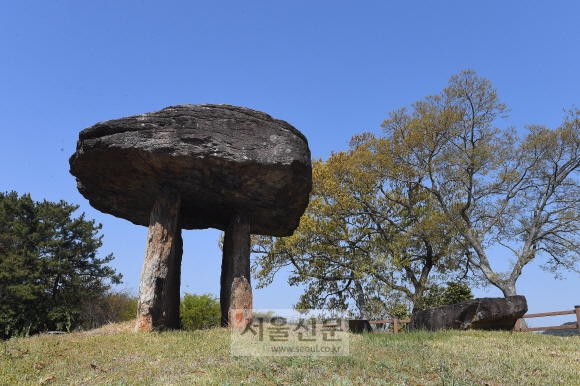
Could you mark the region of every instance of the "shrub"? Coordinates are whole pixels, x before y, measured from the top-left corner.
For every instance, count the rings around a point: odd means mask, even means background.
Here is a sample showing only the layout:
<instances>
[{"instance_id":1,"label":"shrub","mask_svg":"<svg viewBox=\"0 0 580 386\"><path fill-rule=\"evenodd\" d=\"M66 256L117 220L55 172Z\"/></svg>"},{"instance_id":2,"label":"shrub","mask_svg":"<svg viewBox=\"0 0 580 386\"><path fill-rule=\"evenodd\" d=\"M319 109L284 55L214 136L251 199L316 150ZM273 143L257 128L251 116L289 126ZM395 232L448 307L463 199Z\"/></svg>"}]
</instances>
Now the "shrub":
<instances>
[{"instance_id":1,"label":"shrub","mask_svg":"<svg viewBox=\"0 0 580 386\"><path fill-rule=\"evenodd\" d=\"M219 300L211 294L204 294L200 295L186 293L180 303L180 314L181 328L187 330L191 330L206 329L219 326L221 317L221 310Z\"/></svg>"},{"instance_id":2,"label":"shrub","mask_svg":"<svg viewBox=\"0 0 580 386\"><path fill-rule=\"evenodd\" d=\"M135 319L137 314L138 298L126 289L118 291L110 291L98 298L88 299L83 303L82 311L82 315L79 327L83 329L88 329L97 328L105 324L121 322Z\"/></svg>"}]
</instances>

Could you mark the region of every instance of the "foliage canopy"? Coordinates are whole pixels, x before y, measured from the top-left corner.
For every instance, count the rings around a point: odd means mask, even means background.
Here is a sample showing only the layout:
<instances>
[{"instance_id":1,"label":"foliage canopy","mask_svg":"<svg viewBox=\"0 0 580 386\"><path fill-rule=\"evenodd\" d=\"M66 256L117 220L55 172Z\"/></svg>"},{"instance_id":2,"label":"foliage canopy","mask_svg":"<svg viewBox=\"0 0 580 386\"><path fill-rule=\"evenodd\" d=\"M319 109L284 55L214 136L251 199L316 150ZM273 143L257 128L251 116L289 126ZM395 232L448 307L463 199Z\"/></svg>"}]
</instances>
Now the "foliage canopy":
<instances>
[{"instance_id":1,"label":"foliage canopy","mask_svg":"<svg viewBox=\"0 0 580 386\"><path fill-rule=\"evenodd\" d=\"M414 184L400 184L386 178L391 164L390 157L375 145L373 136L366 134L352 138L350 151L333 153L325 162L316 159L313 163L313 188L309 205L294 236L279 238L258 236L253 238L254 274L258 281L258 287L268 285L277 271L288 265L293 270L288 283L306 285L306 290L295 307L300 308L331 308L347 310L352 300L360 315L367 318L378 318L394 314L400 308L399 304L409 302L417 307L425 291L437 280L453 280L464 274L458 253L462 253L442 212L438 210L432 198Z\"/></svg>"},{"instance_id":2,"label":"foliage canopy","mask_svg":"<svg viewBox=\"0 0 580 386\"><path fill-rule=\"evenodd\" d=\"M279 270L291 266L290 284L307 286L296 308L328 307L346 309L352 299L363 317L399 312L402 299L411 302L415 309L471 296L465 281L495 285L506 296L516 295L516 284L524 266L534 261L541 261L542 267L559 276L561 268L579 272L577 263L580 259L580 110L574 106L567 112L561 125L554 130L538 124L526 126L524 136L513 128L499 128L496 123L510 112L490 82L472 70L465 70L449 78L448 86L439 93L392 112L382 124L385 135L380 138L368 133L353 137L348 151L335 152L325 161L313 160L313 189L309 206L293 236L285 238L257 237L253 239L254 264L253 271L260 287L268 285ZM490 247L504 247L512 265L505 273L493 267L488 255ZM447 290L439 285L448 282Z\"/></svg>"}]
</instances>

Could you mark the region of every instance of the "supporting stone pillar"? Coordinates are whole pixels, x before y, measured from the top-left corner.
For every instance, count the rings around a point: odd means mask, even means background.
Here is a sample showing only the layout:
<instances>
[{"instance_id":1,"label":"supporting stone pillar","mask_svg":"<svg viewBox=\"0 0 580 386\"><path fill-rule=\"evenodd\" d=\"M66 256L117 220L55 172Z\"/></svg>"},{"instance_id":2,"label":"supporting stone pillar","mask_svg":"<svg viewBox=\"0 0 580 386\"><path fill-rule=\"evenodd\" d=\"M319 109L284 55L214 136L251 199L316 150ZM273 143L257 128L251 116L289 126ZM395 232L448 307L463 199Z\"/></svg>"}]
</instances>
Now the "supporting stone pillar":
<instances>
[{"instance_id":1,"label":"supporting stone pillar","mask_svg":"<svg viewBox=\"0 0 580 386\"><path fill-rule=\"evenodd\" d=\"M159 195L151 213L145 257L140 279L138 311L136 329L138 331L150 331L154 329L179 328L180 282L182 251L181 227L179 222L180 204L180 198L178 193L165 187Z\"/></svg>"},{"instance_id":2,"label":"supporting stone pillar","mask_svg":"<svg viewBox=\"0 0 580 386\"><path fill-rule=\"evenodd\" d=\"M250 278L250 226L249 219L242 213L238 212L232 216L224 235L223 253L221 279L220 299L222 316L221 321L222 326L238 326L241 328L245 327L246 323L251 322L252 298L252 290ZM237 315L233 315L232 311L233 309L244 310L243 314Z\"/></svg>"}]
</instances>

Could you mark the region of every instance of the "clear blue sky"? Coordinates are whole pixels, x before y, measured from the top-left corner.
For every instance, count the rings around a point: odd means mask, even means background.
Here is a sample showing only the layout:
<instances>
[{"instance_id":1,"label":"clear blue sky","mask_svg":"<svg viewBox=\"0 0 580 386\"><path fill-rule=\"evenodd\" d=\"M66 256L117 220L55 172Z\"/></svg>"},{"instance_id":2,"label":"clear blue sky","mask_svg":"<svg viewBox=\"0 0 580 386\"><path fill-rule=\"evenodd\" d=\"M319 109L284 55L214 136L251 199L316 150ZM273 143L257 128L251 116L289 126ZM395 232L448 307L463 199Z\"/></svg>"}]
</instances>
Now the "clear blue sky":
<instances>
[{"instance_id":1,"label":"clear blue sky","mask_svg":"<svg viewBox=\"0 0 580 386\"><path fill-rule=\"evenodd\" d=\"M114 267L124 275L125 285L137 291L147 229L96 211L77 191L74 177L69 174L68 158L74 151L79 131L100 121L157 110L174 104L225 103L260 110L294 125L307 136L313 156L326 158L332 150L345 150L350 136L367 130L380 134L380 124L389 112L443 89L451 75L469 67L490 80L513 112L501 125L522 128L524 124L536 123L556 127L562 120L564 109L580 102L580 2L574 1L285 1L42 1L6 0L0 3L0 190L31 194L34 200L63 200L80 205L80 210L103 224L104 242L101 254L115 253ZM219 294L221 253L217 246L217 230L184 231L184 259L182 275L182 292ZM565 281L556 281L536 267L526 267L518 284L518 292L527 296L531 312L571 309L574 304L580 304L580 277L570 274ZM286 308L296 301L300 290L288 286L282 273L271 287L254 291L256 308ZM499 290L477 291L478 296L500 296Z\"/></svg>"}]
</instances>

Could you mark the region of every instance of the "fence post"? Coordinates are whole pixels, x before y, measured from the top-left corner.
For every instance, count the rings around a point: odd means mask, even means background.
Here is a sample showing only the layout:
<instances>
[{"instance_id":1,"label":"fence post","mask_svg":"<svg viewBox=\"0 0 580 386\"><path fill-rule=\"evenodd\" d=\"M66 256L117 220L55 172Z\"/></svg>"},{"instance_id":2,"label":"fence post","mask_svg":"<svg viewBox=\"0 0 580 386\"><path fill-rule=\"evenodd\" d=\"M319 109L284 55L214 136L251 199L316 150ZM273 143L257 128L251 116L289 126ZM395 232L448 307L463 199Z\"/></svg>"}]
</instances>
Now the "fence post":
<instances>
[{"instance_id":1,"label":"fence post","mask_svg":"<svg viewBox=\"0 0 580 386\"><path fill-rule=\"evenodd\" d=\"M575 309L577 321L577 325L579 333L580 335L580 305L574 305Z\"/></svg>"},{"instance_id":2,"label":"fence post","mask_svg":"<svg viewBox=\"0 0 580 386\"><path fill-rule=\"evenodd\" d=\"M395 317L393 320L394 335L395 334L399 333L398 332L398 318Z\"/></svg>"},{"instance_id":3,"label":"fence post","mask_svg":"<svg viewBox=\"0 0 580 386\"><path fill-rule=\"evenodd\" d=\"M514 329L517 333L518 332L521 330L520 325L520 319L517 319L515 324Z\"/></svg>"}]
</instances>

